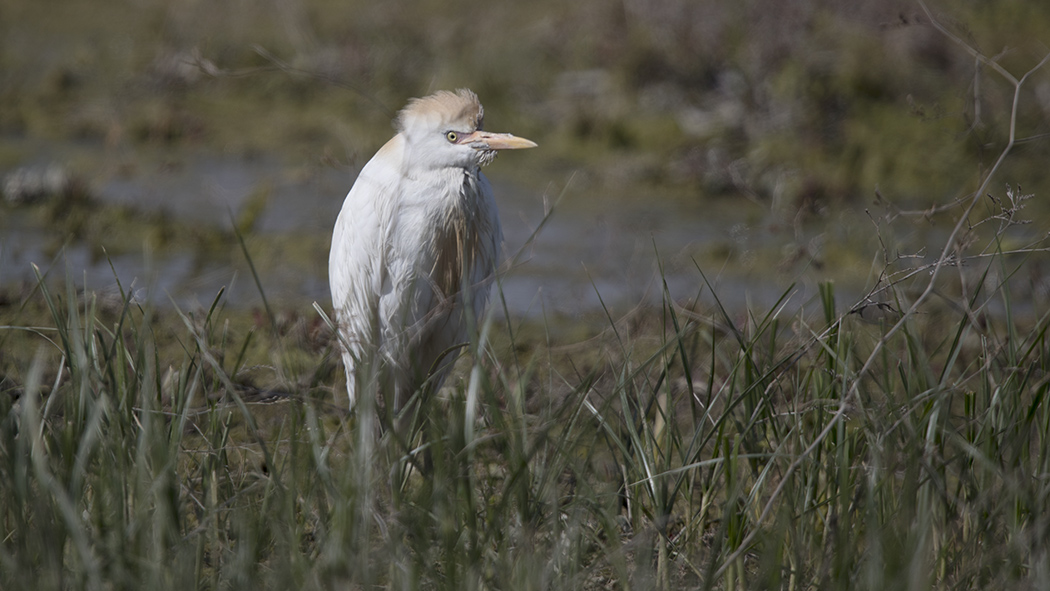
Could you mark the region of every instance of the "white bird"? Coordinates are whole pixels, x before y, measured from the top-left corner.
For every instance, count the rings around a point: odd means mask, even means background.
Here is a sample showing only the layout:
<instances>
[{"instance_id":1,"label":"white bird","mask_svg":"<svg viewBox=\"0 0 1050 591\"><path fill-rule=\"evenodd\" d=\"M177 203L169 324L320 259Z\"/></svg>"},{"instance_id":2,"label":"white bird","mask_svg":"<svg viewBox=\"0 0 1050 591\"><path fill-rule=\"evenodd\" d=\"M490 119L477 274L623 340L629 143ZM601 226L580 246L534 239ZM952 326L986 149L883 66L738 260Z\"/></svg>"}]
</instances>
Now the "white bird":
<instances>
[{"instance_id":1,"label":"white bird","mask_svg":"<svg viewBox=\"0 0 1050 591\"><path fill-rule=\"evenodd\" d=\"M428 380L427 387L437 390L454 361L456 349L467 340L469 320L477 321L485 307L500 252L502 233L491 186L479 168L493 160L498 150L536 147L534 142L508 134L483 132L483 109L475 93L462 88L455 92L443 91L410 101L394 120L398 133L364 166L344 202L334 228L329 263L330 285L346 373L351 408L357 397L370 392L381 396L396 411Z\"/></svg>"}]
</instances>

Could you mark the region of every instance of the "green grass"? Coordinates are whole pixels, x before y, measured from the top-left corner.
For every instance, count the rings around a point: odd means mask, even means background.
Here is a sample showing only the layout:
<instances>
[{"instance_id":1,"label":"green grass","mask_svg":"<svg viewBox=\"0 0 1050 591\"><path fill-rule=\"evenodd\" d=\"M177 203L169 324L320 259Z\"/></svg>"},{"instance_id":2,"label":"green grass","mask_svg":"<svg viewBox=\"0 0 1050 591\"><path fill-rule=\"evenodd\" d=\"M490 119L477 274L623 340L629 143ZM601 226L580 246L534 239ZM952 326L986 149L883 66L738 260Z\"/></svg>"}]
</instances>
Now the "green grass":
<instances>
[{"instance_id":1,"label":"green grass","mask_svg":"<svg viewBox=\"0 0 1050 591\"><path fill-rule=\"evenodd\" d=\"M1047 319L987 312L989 302L1011 303L1009 288L986 281L990 271L1007 278L1030 263L1026 256L985 257L956 307L933 303L893 325L864 323L837 302L830 282L804 312L745 313L673 300L627 319L607 318L607 328L573 352L562 344L518 339L537 328L490 322L445 390L423 403L413 432L376 416L367 396L355 414L344 413L330 345L307 346L303 331L282 330L276 318L242 330L219 295L209 310L159 313L130 301L103 307L95 296L55 291L45 282L14 309L46 308L45 326L4 325L0 334L5 353L0 412L0 586L13 589L220 588L608 588L955 589L1042 588L1050 582L1050 513ZM887 300L902 308L913 290L898 282Z\"/></svg>"}]
</instances>

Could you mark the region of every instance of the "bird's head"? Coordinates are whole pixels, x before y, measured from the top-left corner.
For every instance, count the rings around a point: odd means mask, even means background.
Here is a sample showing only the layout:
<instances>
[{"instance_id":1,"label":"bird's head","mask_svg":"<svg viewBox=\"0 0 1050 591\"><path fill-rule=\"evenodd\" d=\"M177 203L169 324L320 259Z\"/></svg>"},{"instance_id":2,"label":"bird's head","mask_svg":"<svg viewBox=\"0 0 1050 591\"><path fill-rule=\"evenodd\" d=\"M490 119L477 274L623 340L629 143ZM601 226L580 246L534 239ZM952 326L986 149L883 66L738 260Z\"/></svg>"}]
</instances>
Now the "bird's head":
<instances>
[{"instance_id":1,"label":"bird's head","mask_svg":"<svg viewBox=\"0 0 1050 591\"><path fill-rule=\"evenodd\" d=\"M441 91L425 97L412 99L398 115L395 123L398 130L405 139L408 156L407 163L426 169L458 167L463 168L474 168L487 164L493 160L499 150L537 147L534 142L505 133L491 133L483 130L483 108L475 94L466 88L455 92Z\"/></svg>"}]
</instances>

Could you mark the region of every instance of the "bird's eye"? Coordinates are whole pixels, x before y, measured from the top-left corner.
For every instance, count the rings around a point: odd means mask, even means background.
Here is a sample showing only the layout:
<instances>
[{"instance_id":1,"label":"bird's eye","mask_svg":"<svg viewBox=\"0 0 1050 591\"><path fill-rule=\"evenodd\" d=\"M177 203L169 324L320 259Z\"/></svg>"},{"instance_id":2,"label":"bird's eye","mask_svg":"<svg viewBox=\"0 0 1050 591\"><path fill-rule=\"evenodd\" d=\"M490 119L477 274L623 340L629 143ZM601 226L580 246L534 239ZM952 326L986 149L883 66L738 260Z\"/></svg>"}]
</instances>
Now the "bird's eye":
<instances>
[{"instance_id":1,"label":"bird's eye","mask_svg":"<svg viewBox=\"0 0 1050 591\"><path fill-rule=\"evenodd\" d=\"M455 131L450 131L446 133L446 138L449 142L454 143L458 140L458 135Z\"/></svg>"}]
</instances>

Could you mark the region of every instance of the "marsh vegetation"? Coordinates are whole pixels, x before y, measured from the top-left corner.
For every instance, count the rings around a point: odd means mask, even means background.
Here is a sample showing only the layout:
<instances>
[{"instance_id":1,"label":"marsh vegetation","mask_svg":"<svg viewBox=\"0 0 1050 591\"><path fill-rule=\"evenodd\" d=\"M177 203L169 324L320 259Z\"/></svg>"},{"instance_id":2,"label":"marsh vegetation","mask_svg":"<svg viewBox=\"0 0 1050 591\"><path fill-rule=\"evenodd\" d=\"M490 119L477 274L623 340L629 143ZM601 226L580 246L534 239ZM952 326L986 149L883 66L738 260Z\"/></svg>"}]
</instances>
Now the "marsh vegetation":
<instances>
[{"instance_id":1,"label":"marsh vegetation","mask_svg":"<svg viewBox=\"0 0 1050 591\"><path fill-rule=\"evenodd\" d=\"M52 254L85 243L102 263L132 253L186 249L196 260L237 259L256 298L248 308L224 290L197 306L144 299L115 272L110 290L85 289L78 268L42 265L27 279L0 283L0 587L7 589L364 588L1040 589L1050 587L1050 358L1046 240L1047 26L1050 8L1028 3L952 6L948 16L909 2L846 8L827 1L772 9L760 2L700 4L664 0L652 3L490 4L461 19L447 3L280 2L261 12L239 4L5 4L0 110L0 167L57 156L78 181L1 208L7 224L46 226ZM265 193L210 226L136 206L101 203L93 192L107 177L179 162L189 152L277 157L293 171L354 170L387 137L390 106L422 91L419 81L475 87L494 116L545 148L496 173L509 183L563 198L556 206L598 213L609 204L660 197L716 212L744 209L747 223L776 238L760 249L732 232L698 250L659 254L651 297L627 309L603 300L575 314L513 313L504 290L444 389L409 423L342 409L341 374L324 306L267 296L267 275L280 257L324 258L324 239L268 233L259 224ZM740 265L762 279L773 300L756 305L718 281ZM690 268L669 282L663 265ZM511 283L522 265L509 265L501 282Z\"/></svg>"}]
</instances>

